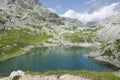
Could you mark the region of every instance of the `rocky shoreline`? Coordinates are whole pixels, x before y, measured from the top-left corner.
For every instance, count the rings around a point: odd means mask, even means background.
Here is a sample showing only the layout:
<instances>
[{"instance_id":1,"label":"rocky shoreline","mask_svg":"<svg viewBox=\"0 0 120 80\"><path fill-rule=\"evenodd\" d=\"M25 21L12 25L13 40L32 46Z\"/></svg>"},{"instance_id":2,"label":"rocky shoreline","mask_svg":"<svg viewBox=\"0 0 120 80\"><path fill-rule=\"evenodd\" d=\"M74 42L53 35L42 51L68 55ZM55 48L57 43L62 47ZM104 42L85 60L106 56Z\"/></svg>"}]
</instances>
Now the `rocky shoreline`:
<instances>
[{"instance_id":1,"label":"rocky shoreline","mask_svg":"<svg viewBox=\"0 0 120 80\"><path fill-rule=\"evenodd\" d=\"M17 79L22 80L90 80L92 79L85 78L77 75L77 76L72 75L68 74L60 75L34 75L26 74L22 71L20 70L15 71L11 72L10 76L2 78L0 80L11 80L15 79L19 80Z\"/></svg>"},{"instance_id":2,"label":"rocky shoreline","mask_svg":"<svg viewBox=\"0 0 120 80\"><path fill-rule=\"evenodd\" d=\"M73 72L71 75L71 72L62 72L56 73L56 72L51 74L51 73L44 74L36 73L30 73L32 72L27 73L20 70L15 71L11 72L10 76L6 77L0 77L0 80L119 80L120 78L120 73L119 75L120 71L109 73L104 72L103 74L103 72L99 73L95 72L97 73L94 72L82 71L81 72L79 71L78 70L76 74L76 71L73 75Z\"/></svg>"},{"instance_id":3,"label":"rocky shoreline","mask_svg":"<svg viewBox=\"0 0 120 80\"><path fill-rule=\"evenodd\" d=\"M59 76L57 75L46 75L48 76L44 75L33 75L35 76L31 75L26 75L22 76L19 80L92 80L90 79L79 76L75 76L67 74ZM1 78L0 80L9 80L11 78L9 77L4 77L6 78Z\"/></svg>"},{"instance_id":4,"label":"rocky shoreline","mask_svg":"<svg viewBox=\"0 0 120 80\"><path fill-rule=\"evenodd\" d=\"M21 48L18 52L17 51L15 55L8 57L4 58L4 57L0 59L0 61L4 61L12 58L26 54L27 52L34 48L41 47L49 47L53 46L51 47L60 46L77 46L89 48L96 48L100 46L100 43L75 43L67 42L67 43L63 41L62 42L62 43L58 41L59 42L54 41L56 42L53 41L52 43L47 43L43 42L42 45L38 44L39 45L29 45L23 48ZM60 44L62 45L59 45Z\"/></svg>"},{"instance_id":5,"label":"rocky shoreline","mask_svg":"<svg viewBox=\"0 0 120 80\"><path fill-rule=\"evenodd\" d=\"M88 56L96 60L109 63L119 68L120 68L120 61L117 59L112 58L114 57L106 56L100 56L103 54L98 51L95 52L91 52Z\"/></svg>"}]
</instances>

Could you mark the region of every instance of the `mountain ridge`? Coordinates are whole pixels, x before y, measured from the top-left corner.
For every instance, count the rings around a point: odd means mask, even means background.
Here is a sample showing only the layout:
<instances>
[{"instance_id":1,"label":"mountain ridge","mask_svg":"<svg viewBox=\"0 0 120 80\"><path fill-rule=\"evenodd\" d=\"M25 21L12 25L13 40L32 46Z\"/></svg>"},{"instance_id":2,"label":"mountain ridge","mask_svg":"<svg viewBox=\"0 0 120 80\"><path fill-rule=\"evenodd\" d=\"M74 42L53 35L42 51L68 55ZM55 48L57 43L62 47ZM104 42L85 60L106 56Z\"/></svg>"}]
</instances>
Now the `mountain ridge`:
<instances>
[{"instance_id":1,"label":"mountain ridge","mask_svg":"<svg viewBox=\"0 0 120 80\"><path fill-rule=\"evenodd\" d=\"M77 27L79 26L80 27L84 25L78 20L77 19L73 19L61 17L58 15L45 8L38 0L3 0L0 2L1 6L0 4L1 11L5 11L4 12L3 14L7 14L7 16L7 17L4 17L5 18L3 19L7 19L7 20L5 20L7 22L5 23L9 23L9 25L7 24L4 25L5 28L9 26L17 26L21 26L21 25L25 27L27 25L22 25L26 23L30 23L34 25L36 25L34 24L36 21L36 24L42 26L46 26L47 25L52 26L53 29L57 31L55 28L55 27L58 28L59 30L63 28L60 27L67 27L69 28L74 26ZM13 25L10 23L12 22L14 23ZM12 18L8 20L8 19L8 17L10 18ZM11 20L11 22L8 22L7 21L10 21ZM6 15L3 15L5 16L6 16ZM59 28L58 27L59 25Z\"/></svg>"},{"instance_id":2,"label":"mountain ridge","mask_svg":"<svg viewBox=\"0 0 120 80\"><path fill-rule=\"evenodd\" d=\"M110 63L118 67L120 67L120 14L114 16L112 16L106 19L101 22L100 22L94 26L102 27L100 28L102 29L98 30L97 35L99 39L100 42L102 42L101 47L95 51L90 53L90 54L89 56L94 58L94 59Z\"/></svg>"}]
</instances>

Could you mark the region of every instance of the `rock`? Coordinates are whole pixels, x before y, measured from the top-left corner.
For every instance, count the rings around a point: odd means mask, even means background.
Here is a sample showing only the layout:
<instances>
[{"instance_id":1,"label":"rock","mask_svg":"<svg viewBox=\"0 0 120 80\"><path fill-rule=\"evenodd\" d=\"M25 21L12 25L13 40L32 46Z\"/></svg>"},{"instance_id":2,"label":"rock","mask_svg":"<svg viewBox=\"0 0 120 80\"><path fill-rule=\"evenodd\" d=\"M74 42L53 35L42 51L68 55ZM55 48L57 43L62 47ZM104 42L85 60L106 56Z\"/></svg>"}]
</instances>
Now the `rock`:
<instances>
[{"instance_id":1,"label":"rock","mask_svg":"<svg viewBox=\"0 0 120 80\"><path fill-rule=\"evenodd\" d=\"M120 14L119 14L115 16L112 16L102 21L95 25L98 26L103 26L103 28L101 28L98 32L98 36L101 41L113 41L119 39L120 39L120 33L119 35L120 31Z\"/></svg>"},{"instance_id":2,"label":"rock","mask_svg":"<svg viewBox=\"0 0 120 80\"><path fill-rule=\"evenodd\" d=\"M90 52L88 56L90 57L94 57L92 58L97 57L101 55L101 52L98 50L99 51L91 52Z\"/></svg>"},{"instance_id":3,"label":"rock","mask_svg":"<svg viewBox=\"0 0 120 80\"><path fill-rule=\"evenodd\" d=\"M87 79L80 76L75 76L67 74L65 75L60 76L59 80L90 80L92 79Z\"/></svg>"},{"instance_id":4,"label":"rock","mask_svg":"<svg viewBox=\"0 0 120 80\"><path fill-rule=\"evenodd\" d=\"M60 34L66 31L65 28L78 29L79 27L83 27L84 26L81 21L77 20L78 19L73 19L64 17L60 17L60 16L52 12L43 6L39 1L40 0L1 0L0 5L0 20L2 20L2 24L0 21L0 30L4 30L8 29L6 30L18 29L16 30L23 28L28 29L33 32L35 31L42 34L42 33L46 33L50 35L57 36L58 36L58 32Z\"/></svg>"},{"instance_id":5,"label":"rock","mask_svg":"<svg viewBox=\"0 0 120 80\"><path fill-rule=\"evenodd\" d=\"M102 43L101 47L99 49L94 52L89 54L89 56L93 57L95 59L106 62L110 63L118 67L120 67L120 14L117 14L117 15L109 17L106 19L96 24L96 26L100 27L100 28L97 32L98 37L99 41L103 42Z\"/></svg>"},{"instance_id":6,"label":"rock","mask_svg":"<svg viewBox=\"0 0 120 80\"><path fill-rule=\"evenodd\" d=\"M12 79L17 76L21 77L25 75L23 71L19 70L11 72L10 77L10 79Z\"/></svg>"}]
</instances>

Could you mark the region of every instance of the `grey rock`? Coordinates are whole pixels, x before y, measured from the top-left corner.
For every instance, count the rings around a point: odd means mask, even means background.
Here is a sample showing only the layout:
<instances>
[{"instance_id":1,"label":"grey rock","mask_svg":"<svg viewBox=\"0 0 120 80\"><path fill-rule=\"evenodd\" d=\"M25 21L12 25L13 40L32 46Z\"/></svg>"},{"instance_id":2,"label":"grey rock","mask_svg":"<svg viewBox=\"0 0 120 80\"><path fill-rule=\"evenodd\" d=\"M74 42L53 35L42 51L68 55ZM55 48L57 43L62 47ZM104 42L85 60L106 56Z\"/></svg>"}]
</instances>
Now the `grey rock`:
<instances>
[{"instance_id":1,"label":"grey rock","mask_svg":"<svg viewBox=\"0 0 120 80\"><path fill-rule=\"evenodd\" d=\"M77 28L85 26L81 23L82 22L76 19L72 19L63 17L61 17L58 15L52 12L43 6L39 1L40 0L1 0L0 5L0 19L5 22L3 22L1 23L0 21L0 30L8 29L9 30L14 29L18 29L22 28L29 29L32 31L34 31L38 32L42 34L42 33L46 33L54 36L58 36L58 33L63 33L65 31L64 28L74 28L79 29Z\"/></svg>"},{"instance_id":2,"label":"grey rock","mask_svg":"<svg viewBox=\"0 0 120 80\"><path fill-rule=\"evenodd\" d=\"M102 47L94 52L92 53L93 54L88 56L93 57L98 60L110 63L118 67L120 67L120 46L119 48L120 44L120 14L119 14L115 16L112 16L96 24L96 26L100 27L100 30L98 30L98 37L101 42L104 42L101 44L105 46L103 47ZM96 53L97 52L99 53Z\"/></svg>"},{"instance_id":3,"label":"grey rock","mask_svg":"<svg viewBox=\"0 0 120 80\"><path fill-rule=\"evenodd\" d=\"M107 41L105 42L109 41L113 41L119 39L120 39L120 33L119 35L120 31L120 14L119 14L115 16L112 16L102 21L95 25L97 26L101 26L104 27L100 29L98 33L98 36L101 41Z\"/></svg>"}]
</instances>

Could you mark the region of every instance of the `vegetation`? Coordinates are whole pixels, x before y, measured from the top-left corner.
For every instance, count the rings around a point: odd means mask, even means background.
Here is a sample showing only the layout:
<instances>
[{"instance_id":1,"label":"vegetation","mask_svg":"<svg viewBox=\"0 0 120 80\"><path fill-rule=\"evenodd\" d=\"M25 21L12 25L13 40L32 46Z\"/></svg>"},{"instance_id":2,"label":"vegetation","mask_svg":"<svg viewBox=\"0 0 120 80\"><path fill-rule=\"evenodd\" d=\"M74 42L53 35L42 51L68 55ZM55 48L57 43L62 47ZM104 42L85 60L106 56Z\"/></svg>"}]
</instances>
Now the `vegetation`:
<instances>
[{"instance_id":1,"label":"vegetation","mask_svg":"<svg viewBox=\"0 0 120 80\"><path fill-rule=\"evenodd\" d=\"M116 51L119 52L120 50L120 40L119 39L117 40L112 42L104 43L101 45L101 50L102 52L104 48L104 54L103 52L102 56L113 56L115 59L115 55L113 54L115 50Z\"/></svg>"},{"instance_id":2,"label":"vegetation","mask_svg":"<svg viewBox=\"0 0 120 80\"><path fill-rule=\"evenodd\" d=\"M19 80L20 77L19 76L15 76L15 78L14 76L12 80Z\"/></svg>"},{"instance_id":3,"label":"vegetation","mask_svg":"<svg viewBox=\"0 0 120 80\"><path fill-rule=\"evenodd\" d=\"M57 14L53 13L49 13L49 16L53 18L58 18L59 16Z\"/></svg>"},{"instance_id":4,"label":"vegetation","mask_svg":"<svg viewBox=\"0 0 120 80\"><path fill-rule=\"evenodd\" d=\"M66 39L71 41L72 42L94 42L96 39L96 30L85 30L81 31L72 33L67 33L63 34L63 37Z\"/></svg>"},{"instance_id":5,"label":"vegetation","mask_svg":"<svg viewBox=\"0 0 120 80\"><path fill-rule=\"evenodd\" d=\"M107 50L101 55L104 56L111 56L115 57L112 53L112 51L111 50Z\"/></svg>"},{"instance_id":6,"label":"vegetation","mask_svg":"<svg viewBox=\"0 0 120 80\"><path fill-rule=\"evenodd\" d=\"M0 19L0 23L5 24L7 21L8 20L4 20L1 16Z\"/></svg>"},{"instance_id":7,"label":"vegetation","mask_svg":"<svg viewBox=\"0 0 120 80\"><path fill-rule=\"evenodd\" d=\"M68 27L62 27L66 30L74 31L78 29L77 26L73 26L72 28Z\"/></svg>"},{"instance_id":8,"label":"vegetation","mask_svg":"<svg viewBox=\"0 0 120 80\"><path fill-rule=\"evenodd\" d=\"M116 40L114 43L116 46L115 47L119 52L120 50L120 39Z\"/></svg>"},{"instance_id":9,"label":"vegetation","mask_svg":"<svg viewBox=\"0 0 120 80\"><path fill-rule=\"evenodd\" d=\"M63 70L60 70L56 71L51 71L43 73L45 75L62 75L67 74L74 75L78 76L76 75L80 76L79 75L84 77L93 79L94 80L120 80L120 78L116 76L111 72L92 72L83 70L71 71ZM27 71L26 74L35 75L39 75L42 73L36 72L35 73Z\"/></svg>"},{"instance_id":10,"label":"vegetation","mask_svg":"<svg viewBox=\"0 0 120 80\"><path fill-rule=\"evenodd\" d=\"M16 55L14 53L20 50L20 49L26 47L24 46L32 45L36 45L42 43L42 42L47 40L47 39L52 37L52 36L45 34L47 33L41 33L43 34L39 33L33 32L29 30L25 29L16 30L12 29L14 30L4 30L0 31L0 59L6 57L4 56Z\"/></svg>"}]
</instances>

